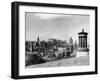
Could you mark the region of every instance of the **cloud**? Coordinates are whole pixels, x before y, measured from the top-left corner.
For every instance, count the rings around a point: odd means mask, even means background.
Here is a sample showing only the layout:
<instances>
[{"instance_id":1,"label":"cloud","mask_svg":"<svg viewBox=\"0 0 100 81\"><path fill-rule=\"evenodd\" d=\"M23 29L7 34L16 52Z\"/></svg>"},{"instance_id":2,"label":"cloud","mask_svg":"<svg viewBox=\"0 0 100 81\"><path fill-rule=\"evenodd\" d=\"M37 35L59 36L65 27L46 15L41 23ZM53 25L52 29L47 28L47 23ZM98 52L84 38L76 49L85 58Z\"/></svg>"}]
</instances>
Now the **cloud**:
<instances>
[{"instance_id":1,"label":"cloud","mask_svg":"<svg viewBox=\"0 0 100 81\"><path fill-rule=\"evenodd\" d=\"M55 14L46 14L42 13L38 13L34 15L38 17L41 19L53 19L66 16L73 16L71 15L67 15Z\"/></svg>"}]
</instances>

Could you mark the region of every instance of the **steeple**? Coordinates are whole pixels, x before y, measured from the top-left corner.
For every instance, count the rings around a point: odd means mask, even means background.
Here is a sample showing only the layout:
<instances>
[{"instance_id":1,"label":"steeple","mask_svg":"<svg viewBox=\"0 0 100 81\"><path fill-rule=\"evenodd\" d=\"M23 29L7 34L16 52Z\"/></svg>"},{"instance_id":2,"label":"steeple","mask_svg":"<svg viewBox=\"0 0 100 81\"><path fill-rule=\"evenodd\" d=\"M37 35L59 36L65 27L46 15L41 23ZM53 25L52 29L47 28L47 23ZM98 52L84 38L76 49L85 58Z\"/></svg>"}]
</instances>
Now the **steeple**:
<instances>
[{"instance_id":1,"label":"steeple","mask_svg":"<svg viewBox=\"0 0 100 81\"><path fill-rule=\"evenodd\" d=\"M38 35L37 42L41 41L39 39L39 37Z\"/></svg>"}]
</instances>

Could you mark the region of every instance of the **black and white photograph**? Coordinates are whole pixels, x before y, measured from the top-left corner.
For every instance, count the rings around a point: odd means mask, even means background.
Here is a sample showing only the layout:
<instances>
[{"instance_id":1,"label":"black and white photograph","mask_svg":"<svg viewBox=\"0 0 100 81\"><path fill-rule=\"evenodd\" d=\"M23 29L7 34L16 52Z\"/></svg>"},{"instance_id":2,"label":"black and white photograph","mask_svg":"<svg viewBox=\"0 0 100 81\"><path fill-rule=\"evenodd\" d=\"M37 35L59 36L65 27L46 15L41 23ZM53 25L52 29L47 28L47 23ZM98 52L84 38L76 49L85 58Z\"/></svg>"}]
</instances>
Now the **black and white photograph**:
<instances>
[{"instance_id":1,"label":"black and white photograph","mask_svg":"<svg viewBox=\"0 0 100 81\"><path fill-rule=\"evenodd\" d=\"M97 7L95 6L74 5L67 5L55 4L41 3L21 2L13 2L12 5L12 58L11 62L12 66L12 68L11 75L12 73L12 78L16 79L33 78L51 77L62 76L83 75L93 74L97 74Z\"/></svg>"},{"instance_id":2,"label":"black and white photograph","mask_svg":"<svg viewBox=\"0 0 100 81\"><path fill-rule=\"evenodd\" d=\"M25 15L26 32L24 33L26 34L25 37L25 67L28 68L32 68L49 67L55 67L66 66L64 67L71 66L76 66L89 65L89 55L90 41L89 43L90 37L90 17L89 15L75 14L56 14L46 13L42 13L26 12Z\"/></svg>"}]
</instances>

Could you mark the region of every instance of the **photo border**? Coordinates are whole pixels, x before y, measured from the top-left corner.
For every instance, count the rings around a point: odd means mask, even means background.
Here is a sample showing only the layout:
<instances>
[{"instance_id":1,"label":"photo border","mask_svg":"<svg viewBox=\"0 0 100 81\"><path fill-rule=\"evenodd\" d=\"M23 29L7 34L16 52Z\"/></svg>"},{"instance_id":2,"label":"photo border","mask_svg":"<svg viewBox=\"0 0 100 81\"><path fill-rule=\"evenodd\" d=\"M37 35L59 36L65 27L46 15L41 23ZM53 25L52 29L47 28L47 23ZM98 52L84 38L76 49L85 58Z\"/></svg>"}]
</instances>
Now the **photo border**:
<instances>
[{"instance_id":1,"label":"photo border","mask_svg":"<svg viewBox=\"0 0 100 81\"><path fill-rule=\"evenodd\" d=\"M14 79L21 79L32 78L36 78L51 77L65 76L80 75L84 75L93 74L97 74L98 72L98 64L97 59L98 61L97 56L98 58L97 51L98 51L97 44L98 44L97 41L98 43L97 38L97 23L98 25L97 21L98 23L97 19L97 15L98 11L96 6L89 6L73 5L66 5L62 4L64 5L59 4L55 4L43 3L39 3L23 2L12 2L11 7L11 21L12 19L11 24L12 22L11 26L12 24L11 33L11 77ZM95 71L82 72L68 73L51 74L36 75L32 75L20 76L19 73L19 7L20 5L27 6L36 6L49 7L64 8L69 8L80 9L84 9L95 10Z\"/></svg>"}]
</instances>

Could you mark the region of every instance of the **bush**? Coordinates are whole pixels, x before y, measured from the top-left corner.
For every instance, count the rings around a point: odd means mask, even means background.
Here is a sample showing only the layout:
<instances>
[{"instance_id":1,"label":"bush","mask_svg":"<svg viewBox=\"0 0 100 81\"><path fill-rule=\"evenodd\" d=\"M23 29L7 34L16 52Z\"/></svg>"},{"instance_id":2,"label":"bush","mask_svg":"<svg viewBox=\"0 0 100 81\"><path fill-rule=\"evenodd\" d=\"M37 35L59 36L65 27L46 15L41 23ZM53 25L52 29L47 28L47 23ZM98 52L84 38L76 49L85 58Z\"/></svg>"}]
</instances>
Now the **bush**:
<instances>
[{"instance_id":1,"label":"bush","mask_svg":"<svg viewBox=\"0 0 100 81\"><path fill-rule=\"evenodd\" d=\"M25 66L32 65L32 64L40 64L40 63L44 63L46 61L36 54L33 54L34 55L26 56L26 58L25 59L27 59L25 62ZM27 58L28 58L28 59Z\"/></svg>"}]
</instances>

